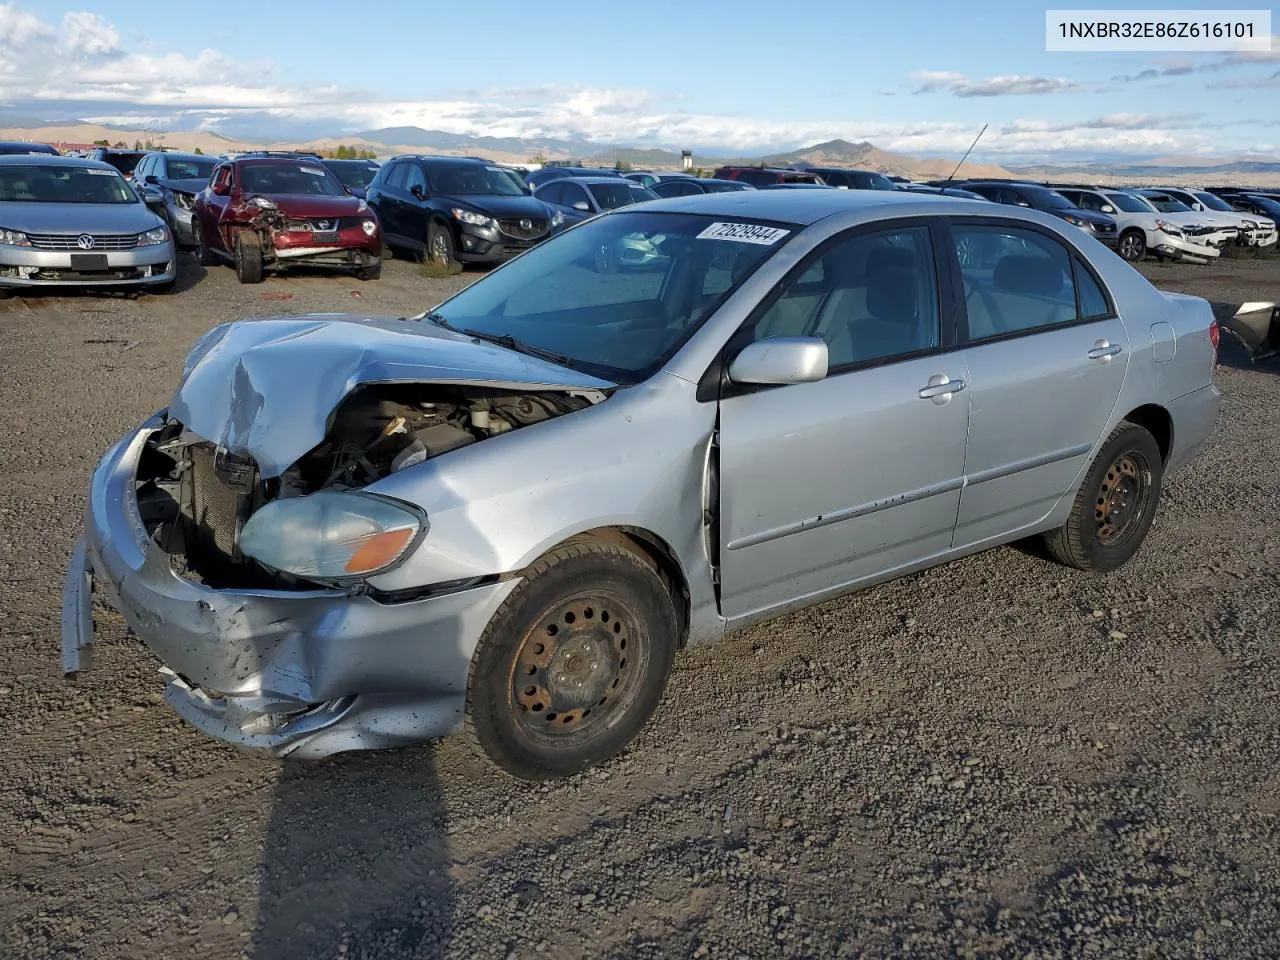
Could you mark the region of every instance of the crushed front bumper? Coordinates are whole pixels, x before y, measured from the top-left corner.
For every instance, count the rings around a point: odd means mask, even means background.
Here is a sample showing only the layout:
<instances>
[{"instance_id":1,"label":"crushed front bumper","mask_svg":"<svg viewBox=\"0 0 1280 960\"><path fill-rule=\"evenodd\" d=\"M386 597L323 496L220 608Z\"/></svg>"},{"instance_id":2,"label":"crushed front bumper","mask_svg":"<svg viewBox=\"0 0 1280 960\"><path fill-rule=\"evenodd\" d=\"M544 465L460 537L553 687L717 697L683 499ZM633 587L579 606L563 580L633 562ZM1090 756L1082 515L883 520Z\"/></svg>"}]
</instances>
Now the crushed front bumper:
<instances>
[{"instance_id":1,"label":"crushed front bumper","mask_svg":"<svg viewBox=\"0 0 1280 960\"><path fill-rule=\"evenodd\" d=\"M485 625L518 581L513 579L399 603L382 603L368 596L332 590L216 590L180 577L168 556L150 539L140 517L134 488L137 464L148 437L162 424L159 415L110 449L94 472L84 533L73 552L62 603L62 668L69 676L90 667L93 638L92 595L95 589L122 614L129 628L161 662L167 679L166 700L194 728L238 747L275 756L318 757L346 750L389 747L447 735L461 728L470 658Z\"/></svg>"},{"instance_id":2,"label":"crushed front bumper","mask_svg":"<svg viewBox=\"0 0 1280 960\"><path fill-rule=\"evenodd\" d=\"M1162 231L1156 235L1158 239L1156 244L1148 247L1152 252L1164 255L1176 260L1203 263L1221 257L1221 252L1218 247L1192 242L1180 237L1167 234Z\"/></svg>"}]
</instances>

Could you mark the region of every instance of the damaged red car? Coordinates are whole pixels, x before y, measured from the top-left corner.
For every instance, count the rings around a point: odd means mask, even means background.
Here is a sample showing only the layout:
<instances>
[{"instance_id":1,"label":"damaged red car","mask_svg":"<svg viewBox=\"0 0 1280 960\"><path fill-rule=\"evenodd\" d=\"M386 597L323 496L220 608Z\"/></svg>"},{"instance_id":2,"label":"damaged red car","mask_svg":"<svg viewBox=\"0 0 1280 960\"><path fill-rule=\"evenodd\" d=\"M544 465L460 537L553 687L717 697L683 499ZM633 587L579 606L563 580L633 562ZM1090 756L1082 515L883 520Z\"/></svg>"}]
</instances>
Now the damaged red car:
<instances>
[{"instance_id":1,"label":"damaged red car","mask_svg":"<svg viewBox=\"0 0 1280 960\"><path fill-rule=\"evenodd\" d=\"M203 267L223 262L233 264L241 283L259 283L267 271L299 266L352 270L361 280L376 280L381 274L382 235L378 217L365 201L354 196L318 159L278 154L247 154L221 163L214 169L208 185L195 197L196 254Z\"/></svg>"}]
</instances>

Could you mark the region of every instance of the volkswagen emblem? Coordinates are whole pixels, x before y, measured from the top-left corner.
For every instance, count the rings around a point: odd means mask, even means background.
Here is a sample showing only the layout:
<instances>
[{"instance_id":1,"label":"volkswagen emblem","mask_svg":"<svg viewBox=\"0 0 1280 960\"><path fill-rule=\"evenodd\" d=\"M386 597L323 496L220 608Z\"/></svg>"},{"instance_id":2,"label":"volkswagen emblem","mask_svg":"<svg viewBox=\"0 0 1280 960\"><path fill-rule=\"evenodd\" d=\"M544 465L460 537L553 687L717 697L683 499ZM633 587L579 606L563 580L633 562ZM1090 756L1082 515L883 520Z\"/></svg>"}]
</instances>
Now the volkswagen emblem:
<instances>
[{"instance_id":1,"label":"volkswagen emblem","mask_svg":"<svg viewBox=\"0 0 1280 960\"><path fill-rule=\"evenodd\" d=\"M95 239L90 235L85 234L79 236L76 241L79 248L87 250L92 249L95 245Z\"/></svg>"},{"instance_id":2,"label":"volkswagen emblem","mask_svg":"<svg viewBox=\"0 0 1280 960\"><path fill-rule=\"evenodd\" d=\"M529 219L522 219L519 223L521 230L527 232L531 232L533 228L533 222Z\"/></svg>"}]
</instances>

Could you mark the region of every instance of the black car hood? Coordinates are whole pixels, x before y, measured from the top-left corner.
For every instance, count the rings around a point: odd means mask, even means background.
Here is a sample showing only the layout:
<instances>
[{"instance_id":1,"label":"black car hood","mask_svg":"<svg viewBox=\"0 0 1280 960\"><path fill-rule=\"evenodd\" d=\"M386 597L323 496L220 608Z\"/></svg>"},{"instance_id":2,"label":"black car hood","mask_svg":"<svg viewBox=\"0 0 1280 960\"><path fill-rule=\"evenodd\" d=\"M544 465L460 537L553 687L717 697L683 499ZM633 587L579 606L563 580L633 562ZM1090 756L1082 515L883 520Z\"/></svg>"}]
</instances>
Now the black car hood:
<instances>
[{"instance_id":1,"label":"black car hood","mask_svg":"<svg viewBox=\"0 0 1280 960\"><path fill-rule=\"evenodd\" d=\"M1114 219L1107 215L1078 208L1065 208L1048 211L1059 217L1069 216L1085 222L1097 225L1106 225L1115 223Z\"/></svg>"},{"instance_id":2,"label":"black car hood","mask_svg":"<svg viewBox=\"0 0 1280 960\"><path fill-rule=\"evenodd\" d=\"M530 196L454 195L440 195L436 198L446 204L452 204L497 218L507 219L526 218L545 218L549 216L549 209L542 201Z\"/></svg>"}]
</instances>

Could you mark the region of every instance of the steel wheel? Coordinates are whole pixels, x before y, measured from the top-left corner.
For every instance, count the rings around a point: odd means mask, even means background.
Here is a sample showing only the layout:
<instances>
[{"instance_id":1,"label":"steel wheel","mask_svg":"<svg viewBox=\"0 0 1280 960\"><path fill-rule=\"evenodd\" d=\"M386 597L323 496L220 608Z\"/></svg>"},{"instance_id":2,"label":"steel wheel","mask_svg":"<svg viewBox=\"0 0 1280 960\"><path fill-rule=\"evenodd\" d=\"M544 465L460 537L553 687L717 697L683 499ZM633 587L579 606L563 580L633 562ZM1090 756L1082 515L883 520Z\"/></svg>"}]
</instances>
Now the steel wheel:
<instances>
[{"instance_id":1,"label":"steel wheel","mask_svg":"<svg viewBox=\"0 0 1280 960\"><path fill-rule=\"evenodd\" d=\"M981 255L977 238L970 236L961 238L956 244L956 255L961 267L975 267L980 265Z\"/></svg>"},{"instance_id":2,"label":"steel wheel","mask_svg":"<svg viewBox=\"0 0 1280 960\"><path fill-rule=\"evenodd\" d=\"M1150 491L1149 470L1139 454L1131 452L1122 455L1112 462L1104 476L1096 499L1094 515L1098 541L1105 546L1123 543L1140 522L1147 507Z\"/></svg>"},{"instance_id":3,"label":"steel wheel","mask_svg":"<svg viewBox=\"0 0 1280 960\"><path fill-rule=\"evenodd\" d=\"M594 729L609 726L611 714L625 707L633 691L630 679L638 671L627 672L630 612L616 600L599 597L575 599L557 607L523 637L512 676L511 694L522 728L533 737L590 736Z\"/></svg>"}]
</instances>

